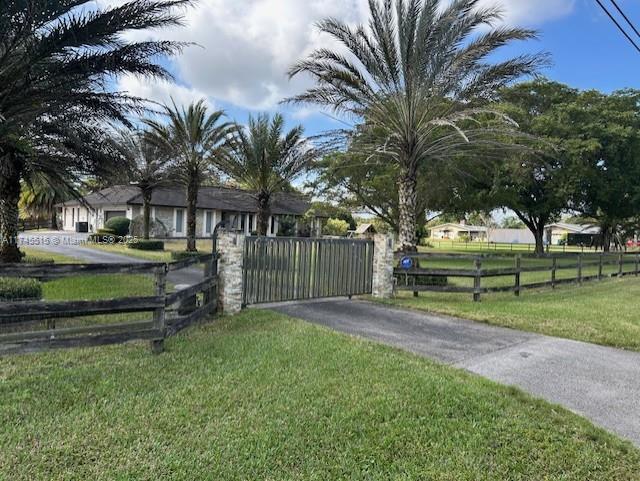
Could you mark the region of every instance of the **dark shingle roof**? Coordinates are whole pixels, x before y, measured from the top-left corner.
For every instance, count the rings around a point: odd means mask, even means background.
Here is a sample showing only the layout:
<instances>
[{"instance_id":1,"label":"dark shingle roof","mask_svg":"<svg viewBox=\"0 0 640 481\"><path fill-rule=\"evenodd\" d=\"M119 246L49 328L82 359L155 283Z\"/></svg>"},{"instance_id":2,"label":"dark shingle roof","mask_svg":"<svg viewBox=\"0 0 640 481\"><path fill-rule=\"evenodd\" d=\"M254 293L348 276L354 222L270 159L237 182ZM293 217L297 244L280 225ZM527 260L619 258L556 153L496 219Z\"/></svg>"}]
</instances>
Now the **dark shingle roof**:
<instances>
[{"instance_id":1,"label":"dark shingle roof","mask_svg":"<svg viewBox=\"0 0 640 481\"><path fill-rule=\"evenodd\" d=\"M197 203L198 209L207 209L236 212L253 213L257 212L256 201L253 192L222 187L204 187L200 187ZM123 186L110 187L86 196L84 200L93 207L108 204L118 204L143 205L142 196L139 188L135 186ZM279 193L272 196L271 213L278 215L304 215L310 207L309 201L301 195L286 193ZM152 206L175 207L186 207L186 193L183 187L162 187L154 190L151 203ZM79 205L79 201L71 201L60 205Z\"/></svg>"},{"instance_id":2,"label":"dark shingle roof","mask_svg":"<svg viewBox=\"0 0 640 481\"><path fill-rule=\"evenodd\" d=\"M129 185L116 185L118 186L109 187L93 193L86 195L83 199L85 203L93 207L104 205L125 204L129 203L129 201L140 194L140 190L137 186ZM61 206L76 206L81 205L80 201L74 199L57 205Z\"/></svg>"}]
</instances>

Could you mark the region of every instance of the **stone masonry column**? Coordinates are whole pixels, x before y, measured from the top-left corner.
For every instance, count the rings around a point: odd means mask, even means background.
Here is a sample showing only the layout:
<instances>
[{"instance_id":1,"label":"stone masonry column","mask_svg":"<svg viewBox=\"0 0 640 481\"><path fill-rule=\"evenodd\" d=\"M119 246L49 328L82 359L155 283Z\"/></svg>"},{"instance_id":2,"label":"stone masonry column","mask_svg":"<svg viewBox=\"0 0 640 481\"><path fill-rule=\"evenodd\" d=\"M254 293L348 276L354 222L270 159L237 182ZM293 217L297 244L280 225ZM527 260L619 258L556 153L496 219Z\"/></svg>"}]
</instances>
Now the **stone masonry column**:
<instances>
[{"instance_id":1,"label":"stone masonry column","mask_svg":"<svg viewBox=\"0 0 640 481\"><path fill-rule=\"evenodd\" d=\"M243 282L243 263L245 235L237 232L230 232L223 229L218 232L217 245L217 249L219 254L218 269L218 311L224 315L232 315L240 312L242 308L243 294L242 290Z\"/></svg>"},{"instance_id":2,"label":"stone masonry column","mask_svg":"<svg viewBox=\"0 0 640 481\"><path fill-rule=\"evenodd\" d=\"M377 298L388 298L392 297L394 288L393 267L394 269L394 243L392 237L382 234L375 234L374 239L373 279L373 296Z\"/></svg>"}]
</instances>

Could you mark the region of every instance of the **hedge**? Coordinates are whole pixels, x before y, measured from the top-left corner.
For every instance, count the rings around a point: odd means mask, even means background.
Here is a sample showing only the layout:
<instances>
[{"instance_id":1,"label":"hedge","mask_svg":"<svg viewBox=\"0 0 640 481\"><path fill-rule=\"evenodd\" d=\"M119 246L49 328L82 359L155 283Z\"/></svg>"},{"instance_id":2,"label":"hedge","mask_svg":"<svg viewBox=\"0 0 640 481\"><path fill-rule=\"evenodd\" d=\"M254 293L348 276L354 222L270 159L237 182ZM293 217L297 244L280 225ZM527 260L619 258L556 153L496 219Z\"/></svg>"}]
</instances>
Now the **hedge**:
<instances>
[{"instance_id":1,"label":"hedge","mask_svg":"<svg viewBox=\"0 0 640 481\"><path fill-rule=\"evenodd\" d=\"M125 217L115 217L108 220L105 224L105 228L113 230L116 235L121 236L126 236L129 234L129 230L131 221Z\"/></svg>"},{"instance_id":2,"label":"hedge","mask_svg":"<svg viewBox=\"0 0 640 481\"><path fill-rule=\"evenodd\" d=\"M127 247L131 249L147 251L164 251L164 242L160 240L152 240L138 239L127 244Z\"/></svg>"},{"instance_id":3,"label":"hedge","mask_svg":"<svg viewBox=\"0 0 640 481\"><path fill-rule=\"evenodd\" d=\"M31 300L42 298L42 287L40 282L35 279L21 278L4 278L0 277L0 301Z\"/></svg>"},{"instance_id":4,"label":"hedge","mask_svg":"<svg viewBox=\"0 0 640 481\"><path fill-rule=\"evenodd\" d=\"M102 229L98 229L96 233L88 235L88 241L91 242L105 243L107 242L114 241L117 235L114 229L104 228Z\"/></svg>"},{"instance_id":5,"label":"hedge","mask_svg":"<svg viewBox=\"0 0 640 481\"><path fill-rule=\"evenodd\" d=\"M172 253L171 251L171 256L172 260L177 261L183 260L195 257L199 257L202 255L198 252L180 251L173 251Z\"/></svg>"}]
</instances>

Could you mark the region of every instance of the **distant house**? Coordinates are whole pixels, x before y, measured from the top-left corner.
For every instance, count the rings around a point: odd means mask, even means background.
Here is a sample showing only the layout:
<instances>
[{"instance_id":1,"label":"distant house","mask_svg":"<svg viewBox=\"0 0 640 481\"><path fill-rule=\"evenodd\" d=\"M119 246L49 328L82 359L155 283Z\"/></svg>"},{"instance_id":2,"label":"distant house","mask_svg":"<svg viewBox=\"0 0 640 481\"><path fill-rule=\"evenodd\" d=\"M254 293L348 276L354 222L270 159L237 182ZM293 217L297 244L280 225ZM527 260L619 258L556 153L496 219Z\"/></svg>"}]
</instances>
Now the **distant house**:
<instances>
[{"instance_id":1,"label":"distant house","mask_svg":"<svg viewBox=\"0 0 640 481\"><path fill-rule=\"evenodd\" d=\"M356 229L350 233L350 237L361 238L369 238L375 235L377 232L374 225L370 223L365 223L367 224L362 224L358 225Z\"/></svg>"},{"instance_id":2,"label":"distant house","mask_svg":"<svg viewBox=\"0 0 640 481\"><path fill-rule=\"evenodd\" d=\"M569 245L593 245L597 240L600 234L600 228L596 226L584 224L572 224L559 222L545 226L545 238L546 242L552 245L559 245L566 242Z\"/></svg>"},{"instance_id":3,"label":"distant house","mask_svg":"<svg viewBox=\"0 0 640 481\"><path fill-rule=\"evenodd\" d=\"M90 233L102 228L109 219L115 217L125 217L132 219L142 216L142 194L138 187L130 185L119 185L104 189L86 196L81 201L73 200L58 205L58 216L63 230L76 231L76 223L87 223ZM254 232L257 227L257 211L255 199L252 193L247 191L222 187L201 187L197 201L196 226L196 236L201 237L210 236L218 222L224 220L229 225L248 234ZM154 190L151 202L151 217L152 221L163 226L166 237L186 238L187 210L185 190L179 187L166 187ZM277 235L281 219L285 217L299 218L309 210L310 204L308 200L296 194L283 193L274 195L272 201L268 235L273 236ZM312 232L317 233L320 228L320 221L317 217L313 222Z\"/></svg>"},{"instance_id":4,"label":"distant house","mask_svg":"<svg viewBox=\"0 0 640 481\"><path fill-rule=\"evenodd\" d=\"M430 238L436 240L460 240L465 239L473 241L486 241L488 231L487 227L450 223L440 225L429 228L431 233Z\"/></svg>"},{"instance_id":5,"label":"distant house","mask_svg":"<svg viewBox=\"0 0 640 481\"><path fill-rule=\"evenodd\" d=\"M535 238L532 232L528 229L507 229L497 228L488 230L488 241L494 243L526 244L535 244Z\"/></svg>"}]
</instances>

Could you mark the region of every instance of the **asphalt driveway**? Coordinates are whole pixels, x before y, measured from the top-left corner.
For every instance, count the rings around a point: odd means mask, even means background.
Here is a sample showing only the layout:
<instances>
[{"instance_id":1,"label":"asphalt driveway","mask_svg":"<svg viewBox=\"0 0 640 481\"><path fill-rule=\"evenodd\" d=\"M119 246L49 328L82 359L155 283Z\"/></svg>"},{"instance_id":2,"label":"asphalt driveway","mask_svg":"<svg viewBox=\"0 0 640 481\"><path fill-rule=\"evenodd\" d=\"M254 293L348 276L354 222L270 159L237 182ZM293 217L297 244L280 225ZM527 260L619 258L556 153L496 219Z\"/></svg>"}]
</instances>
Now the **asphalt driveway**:
<instances>
[{"instance_id":1,"label":"asphalt driveway","mask_svg":"<svg viewBox=\"0 0 640 481\"><path fill-rule=\"evenodd\" d=\"M43 251L69 256L83 263L126 263L135 264L145 263L149 261L133 257L117 254L82 246L82 242L86 241L88 234L51 231L34 231L26 233L22 233L18 236L21 242ZM193 285L203 280L204 270L195 266L177 271L170 272L167 277L168 281L174 285Z\"/></svg>"},{"instance_id":2,"label":"asphalt driveway","mask_svg":"<svg viewBox=\"0 0 640 481\"><path fill-rule=\"evenodd\" d=\"M596 424L630 440L640 447L640 353L631 352L564 339L555 338L442 316L399 309L363 301L332 300L311 303L270 306L273 310L346 333L378 341L473 372L503 384L516 386L533 395L561 405L589 419Z\"/></svg>"}]
</instances>

